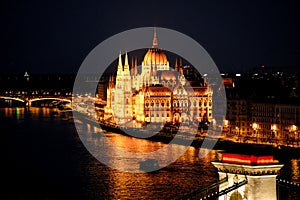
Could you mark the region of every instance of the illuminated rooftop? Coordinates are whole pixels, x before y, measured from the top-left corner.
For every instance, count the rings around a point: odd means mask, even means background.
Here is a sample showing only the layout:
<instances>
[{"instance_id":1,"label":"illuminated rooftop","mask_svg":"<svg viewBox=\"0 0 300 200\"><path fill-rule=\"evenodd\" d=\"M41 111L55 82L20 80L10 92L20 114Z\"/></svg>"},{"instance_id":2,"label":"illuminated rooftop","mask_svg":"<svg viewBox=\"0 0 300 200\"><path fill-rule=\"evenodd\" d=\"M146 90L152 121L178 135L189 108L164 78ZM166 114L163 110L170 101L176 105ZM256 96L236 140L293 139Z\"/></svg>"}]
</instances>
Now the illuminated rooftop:
<instances>
[{"instance_id":1,"label":"illuminated rooftop","mask_svg":"<svg viewBox=\"0 0 300 200\"><path fill-rule=\"evenodd\" d=\"M222 155L221 162L224 163L239 164L248 165L266 165L278 163L275 159L274 161L274 156L272 155L246 155L240 154L226 153L222 153Z\"/></svg>"},{"instance_id":2,"label":"illuminated rooftop","mask_svg":"<svg viewBox=\"0 0 300 200\"><path fill-rule=\"evenodd\" d=\"M251 155L231 153L221 153L219 159L219 161L213 162L212 163L218 170L218 172L226 173L241 174L245 175L258 176L277 175L282 167L284 165L280 164L277 160L275 160L273 155Z\"/></svg>"}]
</instances>

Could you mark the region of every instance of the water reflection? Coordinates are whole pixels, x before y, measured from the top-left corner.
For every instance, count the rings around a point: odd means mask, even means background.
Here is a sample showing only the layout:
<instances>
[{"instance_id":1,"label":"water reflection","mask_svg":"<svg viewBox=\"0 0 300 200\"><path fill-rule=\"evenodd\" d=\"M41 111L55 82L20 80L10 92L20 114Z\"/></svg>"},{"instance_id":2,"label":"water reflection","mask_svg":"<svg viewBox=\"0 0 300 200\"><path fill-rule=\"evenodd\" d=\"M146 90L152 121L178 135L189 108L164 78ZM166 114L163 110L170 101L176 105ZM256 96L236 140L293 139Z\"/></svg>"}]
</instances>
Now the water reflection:
<instances>
[{"instance_id":1,"label":"water reflection","mask_svg":"<svg viewBox=\"0 0 300 200\"><path fill-rule=\"evenodd\" d=\"M161 148L166 145L159 142L149 142L145 140L142 140L130 137L109 137L110 141L117 147L129 152L140 153L146 153L155 151Z\"/></svg>"},{"instance_id":2,"label":"water reflection","mask_svg":"<svg viewBox=\"0 0 300 200\"><path fill-rule=\"evenodd\" d=\"M51 187L42 187L48 193L61 193L54 185L62 184L70 185L74 185L73 180L77 181L80 186L80 190L76 193L83 193L82 199L175 199L179 197L184 193L189 193L196 189L205 187L212 183L216 182L218 178L217 171L210 162L218 157L217 151L202 150L206 156L199 158L198 155L200 150L197 148L189 147L186 152L173 163L161 169L154 173L128 173L109 168L98 161L86 150L75 131L74 124L61 121L59 116L53 114L54 109L46 108L4 108L0 110L0 116L11 119L14 124L22 123L22 126L6 127L2 123L0 127L6 128L3 132L10 134L5 134L7 140L1 141L10 141L8 149L18 149L13 152L8 152L12 156L20 156L15 159L24 158L14 167L22 172L29 173L28 177L34 177L38 170L42 177L38 185L53 179L55 180ZM113 133L105 133L113 144L126 151L134 152L138 154L152 152L165 146L163 143L144 140L124 136ZM281 160L285 165L282 171L281 175L288 180L300 183L300 159L293 159L289 160ZM103 145L104 140L96 134L100 131L97 127L91 126L81 126L87 130L87 134L86 139L93 143L95 147ZM100 152L99 150L98 154L105 155L109 158L114 157L113 162L115 162L120 166L124 165L123 158L114 152ZM167 155L174 154L184 148L179 145L175 145ZM133 168L137 167L138 157L129 161L132 166L123 166ZM25 187L25 183L29 185L27 188L34 188L27 179L24 179L24 184L19 188ZM161 161L167 158L157 155ZM75 171L73 175L68 174L69 171ZM38 125L39 130L35 131ZM22 169L27 166L26 170Z\"/></svg>"},{"instance_id":3,"label":"water reflection","mask_svg":"<svg viewBox=\"0 0 300 200\"><path fill-rule=\"evenodd\" d=\"M292 173L291 181L295 182L296 183L300 183L300 168L299 170L300 163L300 159L293 159L289 162L291 163L291 173L292 171L291 175Z\"/></svg>"},{"instance_id":4,"label":"water reflection","mask_svg":"<svg viewBox=\"0 0 300 200\"><path fill-rule=\"evenodd\" d=\"M128 173L105 167L99 162L93 159L92 159L90 163L85 163L86 167L84 173L89 181L88 180L87 192L90 197L110 199L175 199L179 197L184 193L188 193L199 188L204 187L214 182L218 179L217 172L207 159L199 159L197 149L193 147L190 147L185 154L180 157L176 162L154 173ZM216 151L212 151L208 154L208 158L212 158L216 156ZM110 137L118 137L120 136L114 135ZM104 186L106 190L102 190Z\"/></svg>"},{"instance_id":5,"label":"water reflection","mask_svg":"<svg viewBox=\"0 0 300 200\"><path fill-rule=\"evenodd\" d=\"M25 116L27 117L25 118L44 118L44 119L55 116L54 113L57 109L49 108L44 108L46 107L41 108L35 107L27 108L29 107L15 107L11 108L0 108L0 116L8 118L10 118L18 120L24 120Z\"/></svg>"},{"instance_id":6,"label":"water reflection","mask_svg":"<svg viewBox=\"0 0 300 200\"><path fill-rule=\"evenodd\" d=\"M101 163L93 160L92 163L93 168L87 166L87 172L89 179L94 184L89 184L89 190L96 191L92 195L97 197L113 199L174 199L184 194L208 185L216 181L218 177L216 169L211 165L210 161L216 158L217 154L215 150L211 151L207 150L207 156L200 159L198 158L199 149L194 147L189 147L186 152L173 163L172 164L153 173L128 173L109 168L103 168ZM139 159L138 154L140 154L154 151L165 146L167 144L129 137L113 133L106 133L112 144L127 151L138 153L136 159L123 157L123 155L119 155L114 152L98 152L102 156L104 155L111 158L111 161L119 167L136 169L138 166L137 164ZM102 145L104 141L102 137L96 137L98 129L92 128L86 128L87 133L86 138L89 142L93 143L95 147ZM174 154L181 151L183 147L179 145L175 145L167 155ZM103 194L103 181L108 182L109 186L107 193ZM98 174L105 171L108 173L105 180L103 180L103 174ZM102 177L95 182L94 175ZM165 159L165 158L158 155L158 159L161 160ZM127 162L122 161L126 159Z\"/></svg>"}]
</instances>

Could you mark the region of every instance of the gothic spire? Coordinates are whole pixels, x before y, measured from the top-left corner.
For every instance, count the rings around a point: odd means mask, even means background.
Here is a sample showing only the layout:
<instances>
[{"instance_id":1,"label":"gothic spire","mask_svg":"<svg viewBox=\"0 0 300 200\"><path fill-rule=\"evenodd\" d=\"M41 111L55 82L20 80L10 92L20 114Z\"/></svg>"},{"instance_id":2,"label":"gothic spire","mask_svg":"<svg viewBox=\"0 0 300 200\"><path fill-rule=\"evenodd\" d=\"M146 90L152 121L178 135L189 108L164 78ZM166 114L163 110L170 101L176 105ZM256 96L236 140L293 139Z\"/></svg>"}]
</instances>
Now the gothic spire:
<instances>
[{"instance_id":1,"label":"gothic spire","mask_svg":"<svg viewBox=\"0 0 300 200\"><path fill-rule=\"evenodd\" d=\"M131 64L132 70L135 66L134 59L135 58L131 57Z\"/></svg>"},{"instance_id":2,"label":"gothic spire","mask_svg":"<svg viewBox=\"0 0 300 200\"><path fill-rule=\"evenodd\" d=\"M156 25L154 28L154 35L152 48L158 48L158 44L156 32Z\"/></svg>"},{"instance_id":3,"label":"gothic spire","mask_svg":"<svg viewBox=\"0 0 300 200\"><path fill-rule=\"evenodd\" d=\"M118 71L121 71L119 72L123 71L122 60L121 56L121 52L120 50L119 56L118 67Z\"/></svg>"},{"instance_id":4,"label":"gothic spire","mask_svg":"<svg viewBox=\"0 0 300 200\"><path fill-rule=\"evenodd\" d=\"M132 76L136 75L134 74L135 68L134 58L132 56L131 58L131 76Z\"/></svg>"},{"instance_id":5,"label":"gothic spire","mask_svg":"<svg viewBox=\"0 0 300 200\"><path fill-rule=\"evenodd\" d=\"M182 76L183 74L183 69L182 58L180 58L180 66L179 71Z\"/></svg>"},{"instance_id":6,"label":"gothic spire","mask_svg":"<svg viewBox=\"0 0 300 200\"><path fill-rule=\"evenodd\" d=\"M125 58L124 71L129 71L129 65L128 60L128 56L127 51L125 54Z\"/></svg>"},{"instance_id":7,"label":"gothic spire","mask_svg":"<svg viewBox=\"0 0 300 200\"><path fill-rule=\"evenodd\" d=\"M177 71L179 71L178 65L178 61L176 57L175 64L175 71L179 72Z\"/></svg>"},{"instance_id":8,"label":"gothic spire","mask_svg":"<svg viewBox=\"0 0 300 200\"><path fill-rule=\"evenodd\" d=\"M135 77L138 73L138 69L137 58L135 58L135 66L134 71Z\"/></svg>"}]
</instances>

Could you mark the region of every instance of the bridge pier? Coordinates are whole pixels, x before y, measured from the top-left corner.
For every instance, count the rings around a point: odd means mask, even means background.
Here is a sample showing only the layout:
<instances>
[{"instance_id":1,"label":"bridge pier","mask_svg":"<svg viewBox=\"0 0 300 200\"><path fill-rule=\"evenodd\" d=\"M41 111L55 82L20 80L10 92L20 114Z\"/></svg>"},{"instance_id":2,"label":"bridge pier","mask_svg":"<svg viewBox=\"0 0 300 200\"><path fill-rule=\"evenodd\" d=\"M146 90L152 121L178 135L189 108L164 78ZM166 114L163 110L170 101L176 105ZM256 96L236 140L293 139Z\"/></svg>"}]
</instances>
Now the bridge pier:
<instances>
[{"instance_id":1,"label":"bridge pier","mask_svg":"<svg viewBox=\"0 0 300 200\"><path fill-rule=\"evenodd\" d=\"M221 161L211 163L218 169L219 177L221 179L228 176L228 182L223 184L219 186L219 191L227 191L229 192L219 197L219 200L223 200L227 199L232 200L237 200L241 199L254 200L260 199L277 200L276 183L276 178L279 170L284 166L273 160L273 156L262 156L246 155L223 153ZM228 189L240 183L245 180L247 180L247 184L242 185L234 190L228 190Z\"/></svg>"}]
</instances>

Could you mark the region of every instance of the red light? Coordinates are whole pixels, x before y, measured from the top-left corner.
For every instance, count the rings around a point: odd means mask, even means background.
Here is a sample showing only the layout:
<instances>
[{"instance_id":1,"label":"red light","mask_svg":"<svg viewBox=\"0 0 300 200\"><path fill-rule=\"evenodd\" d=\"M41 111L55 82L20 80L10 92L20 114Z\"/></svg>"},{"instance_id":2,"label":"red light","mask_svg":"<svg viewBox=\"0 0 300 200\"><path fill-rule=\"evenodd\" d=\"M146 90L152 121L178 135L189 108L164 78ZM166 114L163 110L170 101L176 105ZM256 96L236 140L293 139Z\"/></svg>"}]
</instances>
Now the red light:
<instances>
[{"instance_id":1,"label":"red light","mask_svg":"<svg viewBox=\"0 0 300 200\"><path fill-rule=\"evenodd\" d=\"M274 162L274 160L273 156L261 156L247 155L235 154L227 153L223 153L222 156L222 162L227 163L245 164L250 165L254 165L269 164L273 164Z\"/></svg>"}]
</instances>

